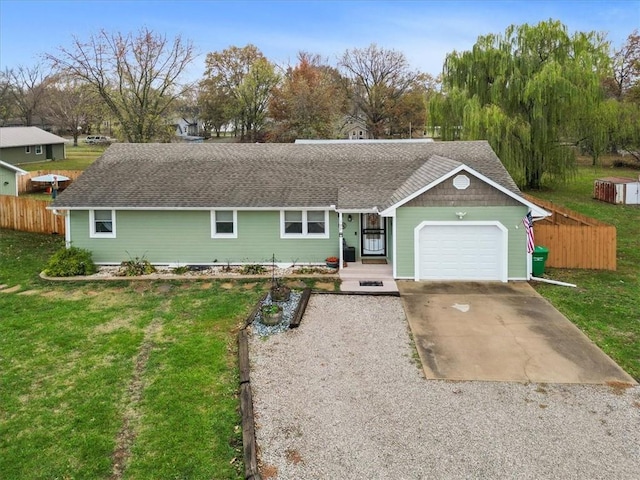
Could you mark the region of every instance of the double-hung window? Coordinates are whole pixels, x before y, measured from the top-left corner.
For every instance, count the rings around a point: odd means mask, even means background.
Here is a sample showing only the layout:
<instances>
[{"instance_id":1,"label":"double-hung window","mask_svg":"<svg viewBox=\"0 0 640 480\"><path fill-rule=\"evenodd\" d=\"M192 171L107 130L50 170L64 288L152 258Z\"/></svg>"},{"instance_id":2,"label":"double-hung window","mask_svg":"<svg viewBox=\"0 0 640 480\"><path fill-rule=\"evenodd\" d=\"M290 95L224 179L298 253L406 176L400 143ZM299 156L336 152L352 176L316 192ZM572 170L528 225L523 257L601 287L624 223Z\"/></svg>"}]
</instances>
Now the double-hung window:
<instances>
[{"instance_id":1,"label":"double-hung window","mask_svg":"<svg viewBox=\"0 0 640 480\"><path fill-rule=\"evenodd\" d=\"M116 233L115 210L90 210L90 238L116 238Z\"/></svg>"},{"instance_id":2,"label":"double-hung window","mask_svg":"<svg viewBox=\"0 0 640 480\"><path fill-rule=\"evenodd\" d=\"M38 145L36 146L35 147L35 154L38 155L42 154L43 152L42 145Z\"/></svg>"},{"instance_id":3,"label":"double-hung window","mask_svg":"<svg viewBox=\"0 0 640 480\"><path fill-rule=\"evenodd\" d=\"M314 210L285 210L281 212L281 238L301 238L305 237L314 238L329 238L328 217L328 211Z\"/></svg>"},{"instance_id":4,"label":"double-hung window","mask_svg":"<svg viewBox=\"0 0 640 480\"><path fill-rule=\"evenodd\" d=\"M237 234L238 230L237 225L237 211L233 210L215 210L211 212L211 222L212 230L211 234L212 238L237 238Z\"/></svg>"},{"instance_id":5,"label":"double-hung window","mask_svg":"<svg viewBox=\"0 0 640 480\"><path fill-rule=\"evenodd\" d=\"M26 154L30 154L31 152L31 146L25 146L25 152Z\"/></svg>"}]
</instances>

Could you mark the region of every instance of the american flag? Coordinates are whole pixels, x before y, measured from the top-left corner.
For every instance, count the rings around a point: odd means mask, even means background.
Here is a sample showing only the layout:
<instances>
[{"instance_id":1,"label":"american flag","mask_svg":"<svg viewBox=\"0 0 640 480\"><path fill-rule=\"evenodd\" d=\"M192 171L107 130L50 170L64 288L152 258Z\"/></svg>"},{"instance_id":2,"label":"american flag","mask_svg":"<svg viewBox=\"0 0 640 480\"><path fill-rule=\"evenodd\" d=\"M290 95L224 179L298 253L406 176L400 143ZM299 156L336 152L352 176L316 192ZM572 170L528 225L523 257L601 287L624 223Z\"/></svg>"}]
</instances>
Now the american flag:
<instances>
[{"instance_id":1,"label":"american flag","mask_svg":"<svg viewBox=\"0 0 640 480\"><path fill-rule=\"evenodd\" d=\"M527 236L527 253L533 253L534 249L534 240L533 223L533 219L531 213L532 212L528 212L526 216L523 218L522 222L525 228Z\"/></svg>"}]
</instances>

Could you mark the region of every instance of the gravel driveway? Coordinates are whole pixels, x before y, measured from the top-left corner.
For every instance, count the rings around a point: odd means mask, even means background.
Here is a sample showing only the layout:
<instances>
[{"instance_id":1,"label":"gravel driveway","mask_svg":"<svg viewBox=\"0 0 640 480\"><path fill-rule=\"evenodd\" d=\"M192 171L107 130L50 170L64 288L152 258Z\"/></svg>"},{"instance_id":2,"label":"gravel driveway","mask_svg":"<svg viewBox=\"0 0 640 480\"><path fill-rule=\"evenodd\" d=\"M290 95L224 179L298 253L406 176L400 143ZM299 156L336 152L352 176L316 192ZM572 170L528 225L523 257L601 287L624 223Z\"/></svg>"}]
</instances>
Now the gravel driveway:
<instances>
[{"instance_id":1,"label":"gravel driveway","mask_svg":"<svg viewBox=\"0 0 640 480\"><path fill-rule=\"evenodd\" d=\"M388 297L313 295L300 328L266 338L250 337L251 378L258 443L264 478L291 479L386 479L469 478L638 479L640 456L640 387L619 391L604 386L530 384L425 380L415 356L400 299Z\"/></svg>"}]
</instances>

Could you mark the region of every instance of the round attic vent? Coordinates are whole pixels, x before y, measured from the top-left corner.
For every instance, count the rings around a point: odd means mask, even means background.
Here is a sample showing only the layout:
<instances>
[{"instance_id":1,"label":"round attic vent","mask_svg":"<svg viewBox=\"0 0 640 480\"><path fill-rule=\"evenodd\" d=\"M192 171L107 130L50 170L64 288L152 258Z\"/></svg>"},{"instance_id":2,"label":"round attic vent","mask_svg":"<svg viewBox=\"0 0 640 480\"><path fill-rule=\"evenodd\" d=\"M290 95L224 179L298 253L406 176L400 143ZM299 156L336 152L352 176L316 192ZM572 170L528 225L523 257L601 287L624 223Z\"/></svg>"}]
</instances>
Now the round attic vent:
<instances>
[{"instance_id":1,"label":"round attic vent","mask_svg":"<svg viewBox=\"0 0 640 480\"><path fill-rule=\"evenodd\" d=\"M453 180L453 184L456 189L463 190L469 187L470 183L470 178L465 175L457 175Z\"/></svg>"}]
</instances>

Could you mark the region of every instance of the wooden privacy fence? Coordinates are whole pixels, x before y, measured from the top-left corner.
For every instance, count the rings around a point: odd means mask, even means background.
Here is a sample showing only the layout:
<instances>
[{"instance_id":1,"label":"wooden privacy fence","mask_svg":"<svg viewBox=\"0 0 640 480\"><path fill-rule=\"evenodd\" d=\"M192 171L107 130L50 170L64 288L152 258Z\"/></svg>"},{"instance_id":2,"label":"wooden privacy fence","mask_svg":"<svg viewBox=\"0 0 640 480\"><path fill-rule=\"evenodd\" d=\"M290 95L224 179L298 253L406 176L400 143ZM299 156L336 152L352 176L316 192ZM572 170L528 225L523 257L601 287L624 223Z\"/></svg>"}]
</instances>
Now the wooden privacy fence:
<instances>
[{"instance_id":1,"label":"wooden privacy fence","mask_svg":"<svg viewBox=\"0 0 640 480\"><path fill-rule=\"evenodd\" d=\"M50 203L45 200L39 200L3 195L0 198L0 228L39 233L53 233L63 235L65 234L65 220L63 216L56 215L50 210L45 209Z\"/></svg>"},{"instance_id":2,"label":"wooden privacy fence","mask_svg":"<svg viewBox=\"0 0 640 480\"><path fill-rule=\"evenodd\" d=\"M530 201L552 213L550 217L534 222L534 228L535 244L546 247L549 251L546 265L551 267L566 268L616 270L616 251L617 239L615 226L607 224L579 213L529 195L523 195Z\"/></svg>"},{"instance_id":3,"label":"wooden privacy fence","mask_svg":"<svg viewBox=\"0 0 640 480\"><path fill-rule=\"evenodd\" d=\"M69 178L71 180L60 185L66 187L80 176L84 172L81 170L41 170L37 171L32 171L18 177L18 194L28 193L41 190L43 188L44 184L36 182L32 182L31 178L37 177L41 175L49 174L58 175L63 175Z\"/></svg>"}]
</instances>

